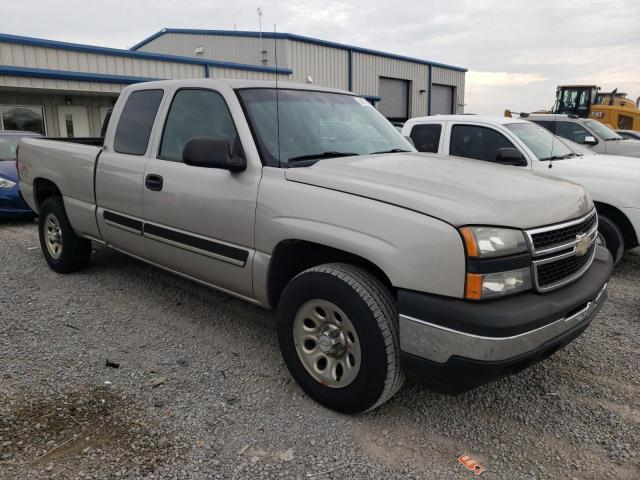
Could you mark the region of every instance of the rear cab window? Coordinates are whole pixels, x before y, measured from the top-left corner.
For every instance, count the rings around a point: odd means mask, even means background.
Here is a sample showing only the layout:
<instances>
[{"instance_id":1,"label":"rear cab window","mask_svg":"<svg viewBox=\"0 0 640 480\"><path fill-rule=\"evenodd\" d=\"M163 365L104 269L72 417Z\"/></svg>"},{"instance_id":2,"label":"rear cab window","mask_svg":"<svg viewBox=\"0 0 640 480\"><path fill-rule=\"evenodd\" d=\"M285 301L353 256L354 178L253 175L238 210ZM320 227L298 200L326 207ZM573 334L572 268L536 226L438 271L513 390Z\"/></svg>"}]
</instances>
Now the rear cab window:
<instances>
[{"instance_id":1,"label":"rear cab window","mask_svg":"<svg viewBox=\"0 0 640 480\"><path fill-rule=\"evenodd\" d=\"M410 133L410 137L414 144L414 145L419 152L430 153L438 153L442 129L442 125L438 123L428 123L426 124L422 124L414 125Z\"/></svg>"},{"instance_id":2,"label":"rear cab window","mask_svg":"<svg viewBox=\"0 0 640 480\"><path fill-rule=\"evenodd\" d=\"M115 134L113 147L115 152L125 154L136 155L140 156L146 153L150 136L159 106L163 96L163 90L157 89L152 90L138 90L131 93L127 99L125 105L119 118Z\"/></svg>"},{"instance_id":3,"label":"rear cab window","mask_svg":"<svg viewBox=\"0 0 640 480\"><path fill-rule=\"evenodd\" d=\"M469 125L457 124L452 126L449 153L450 155L481 160L493 162L496 161L499 149L504 148L517 148L503 134L491 128L474 125Z\"/></svg>"}]
</instances>

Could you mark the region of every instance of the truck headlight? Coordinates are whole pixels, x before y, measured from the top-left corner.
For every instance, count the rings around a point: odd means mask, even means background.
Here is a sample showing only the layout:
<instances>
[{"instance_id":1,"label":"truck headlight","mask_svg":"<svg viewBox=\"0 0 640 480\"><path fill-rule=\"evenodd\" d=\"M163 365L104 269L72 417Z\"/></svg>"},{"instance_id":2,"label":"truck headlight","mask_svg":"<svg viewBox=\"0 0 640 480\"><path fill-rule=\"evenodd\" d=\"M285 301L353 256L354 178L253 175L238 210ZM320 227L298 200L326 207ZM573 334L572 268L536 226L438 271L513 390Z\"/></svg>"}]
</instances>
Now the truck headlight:
<instances>
[{"instance_id":1,"label":"truck headlight","mask_svg":"<svg viewBox=\"0 0 640 480\"><path fill-rule=\"evenodd\" d=\"M522 231L514 229L478 226L467 226L459 229L464 242L467 256L467 270L465 286L465 298L475 300L483 300L525 291L532 288L530 257L524 254L529 252L528 244Z\"/></svg>"},{"instance_id":2,"label":"truck headlight","mask_svg":"<svg viewBox=\"0 0 640 480\"><path fill-rule=\"evenodd\" d=\"M0 177L0 188L5 189L13 188L16 184L16 183L7 179Z\"/></svg>"},{"instance_id":3,"label":"truck headlight","mask_svg":"<svg viewBox=\"0 0 640 480\"><path fill-rule=\"evenodd\" d=\"M465 293L465 298L477 300L492 298L528 290L532 287L531 272L529 267L521 269L487 274L467 273Z\"/></svg>"},{"instance_id":4,"label":"truck headlight","mask_svg":"<svg viewBox=\"0 0 640 480\"><path fill-rule=\"evenodd\" d=\"M465 242L468 257L489 258L527 252L528 248L523 232L519 230L491 227L479 227L470 226L461 228L460 232Z\"/></svg>"}]
</instances>

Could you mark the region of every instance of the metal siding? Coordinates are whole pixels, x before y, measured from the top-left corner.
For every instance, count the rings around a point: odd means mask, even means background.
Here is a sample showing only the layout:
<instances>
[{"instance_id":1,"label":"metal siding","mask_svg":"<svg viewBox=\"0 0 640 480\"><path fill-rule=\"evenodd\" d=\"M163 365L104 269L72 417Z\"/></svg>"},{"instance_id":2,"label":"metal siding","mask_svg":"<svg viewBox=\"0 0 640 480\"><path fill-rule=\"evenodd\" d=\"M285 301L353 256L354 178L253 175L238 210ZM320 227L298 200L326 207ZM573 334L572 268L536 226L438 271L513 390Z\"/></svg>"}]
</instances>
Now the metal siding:
<instances>
[{"instance_id":1,"label":"metal siding","mask_svg":"<svg viewBox=\"0 0 640 480\"><path fill-rule=\"evenodd\" d=\"M425 65L366 54L353 51L353 91L357 94L378 97L379 77L386 77L407 80L411 81L409 96L410 108L409 117L421 116L426 115L427 102L428 98L427 93L420 93L420 90L427 90L429 66Z\"/></svg>"},{"instance_id":2,"label":"metal siding","mask_svg":"<svg viewBox=\"0 0 640 480\"><path fill-rule=\"evenodd\" d=\"M9 91L0 90L0 105L20 105L43 106L45 111L45 122L47 131L47 135L53 137L60 136L60 131L58 122L57 107L66 105L65 98L71 97L71 105L76 106L86 106L88 110L90 134L92 136L99 136L101 127L100 111L100 107L111 107L116 96L98 96L38 93Z\"/></svg>"},{"instance_id":3,"label":"metal siding","mask_svg":"<svg viewBox=\"0 0 640 480\"><path fill-rule=\"evenodd\" d=\"M465 72L457 71L439 67L433 67L432 78L433 84L449 85L455 87L457 111L456 113L464 113L465 83Z\"/></svg>"},{"instance_id":4,"label":"metal siding","mask_svg":"<svg viewBox=\"0 0 640 480\"><path fill-rule=\"evenodd\" d=\"M295 82L307 83L307 76L310 75L315 85L344 89L348 89L348 51L301 42L293 41L289 41L288 48L290 64L294 66L291 80Z\"/></svg>"},{"instance_id":5,"label":"metal siding","mask_svg":"<svg viewBox=\"0 0 640 480\"><path fill-rule=\"evenodd\" d=\"M289 68L286 40L262 39L262 48L267 51L267 63L263 65L259 38L250 38L207 35L166 33L136 50L142 52L149 52L221 61L225 61L255 65L275 66L274 49L274 44L277 45L278 67ZM195 48L201 46L204 50L203 54L195 54Z\"/></svg>"},{"instance_id":6,"label":"metal siding","mask_svg":"<svg viewBox=\"0 0 640 480\"><path fill-rule=\"evenodd\" d=\"M205 74L203 65L107 55L25 45L0 42L0 65L89 73L122 75L140 77L148 77L172 79L181 78L203 78ZM0 81L0 85L7 87L28 88L109 93L118 93L124 86L109 84L100 82L48 79L8 76L3 76Z\"/></svg>"}]
</instances>

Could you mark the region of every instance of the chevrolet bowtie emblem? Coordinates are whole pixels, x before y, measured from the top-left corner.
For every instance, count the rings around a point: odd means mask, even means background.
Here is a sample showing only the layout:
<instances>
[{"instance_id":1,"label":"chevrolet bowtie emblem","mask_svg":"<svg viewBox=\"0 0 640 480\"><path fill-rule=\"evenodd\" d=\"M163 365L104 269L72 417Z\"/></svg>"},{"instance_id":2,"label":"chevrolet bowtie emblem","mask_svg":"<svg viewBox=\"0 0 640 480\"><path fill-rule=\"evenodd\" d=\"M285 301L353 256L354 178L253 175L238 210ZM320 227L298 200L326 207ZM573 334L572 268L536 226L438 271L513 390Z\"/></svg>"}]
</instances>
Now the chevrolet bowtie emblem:
<instances>
[{"instance_id":1,"label":"chevrolet bowtie emblem","mask_svg":"<svg viewBox=\"0 0 640 480\"><path fill-rule=\"evenodd\" d=\"M589 237L585 234L576 235L577 244L576 242L575 251L576 255L581 256L585 255L589 250L590 245L591 247L591 241Z\"/></svg>"}]
</instances>

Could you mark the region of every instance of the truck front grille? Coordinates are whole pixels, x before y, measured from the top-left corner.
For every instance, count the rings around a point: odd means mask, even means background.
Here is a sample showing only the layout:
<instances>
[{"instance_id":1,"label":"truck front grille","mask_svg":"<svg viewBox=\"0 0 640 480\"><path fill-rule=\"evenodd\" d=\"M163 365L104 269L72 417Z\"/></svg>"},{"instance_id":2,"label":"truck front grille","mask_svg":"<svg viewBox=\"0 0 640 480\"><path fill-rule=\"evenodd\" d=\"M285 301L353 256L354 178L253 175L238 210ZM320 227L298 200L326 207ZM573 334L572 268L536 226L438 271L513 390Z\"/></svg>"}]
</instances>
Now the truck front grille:
<instances>
[{"instance_id":1,"label":"truck front grille","mask_svg":"<svg viewBox=\"0 0 640 480\"><path fill-rule=\"evenodd\" d=\"M595 256L597 231L598 225L595 209L586 216L564 223L525 231L528 237L532 255L534 285L538 291L543 292L553 290L578 279L588 270Z\"/></svg>"},{"instance_id":2,"label":"truck front grille","mask_svg":"<svg viewBox=\"0 0 640 480\"><path fill-rule=\"evenodd\" d=\"M580 276L582 271L592 263L596 245L594 241L589 248L587 254L580 256L571 256L552 262L540 264L536 266L536 273L537 285L544 289L556 285L562 282L569 283L565 281L577 275Z\"/></svg>"},{"instance_id":3,"label":"truck front grille","mask_svg":"<svg viewBox=\"0 0 640 480\"><path fill-rule=\"evenodd\" d=\"M531 235L533 245L537 251L552 246L568 242L574 240L578 234L589 232L597 221L597 216L594 210L593 212L584 219L578 223L566 226L558 229L545 231L533 234Z\"/></svg>"}]
</instances>

